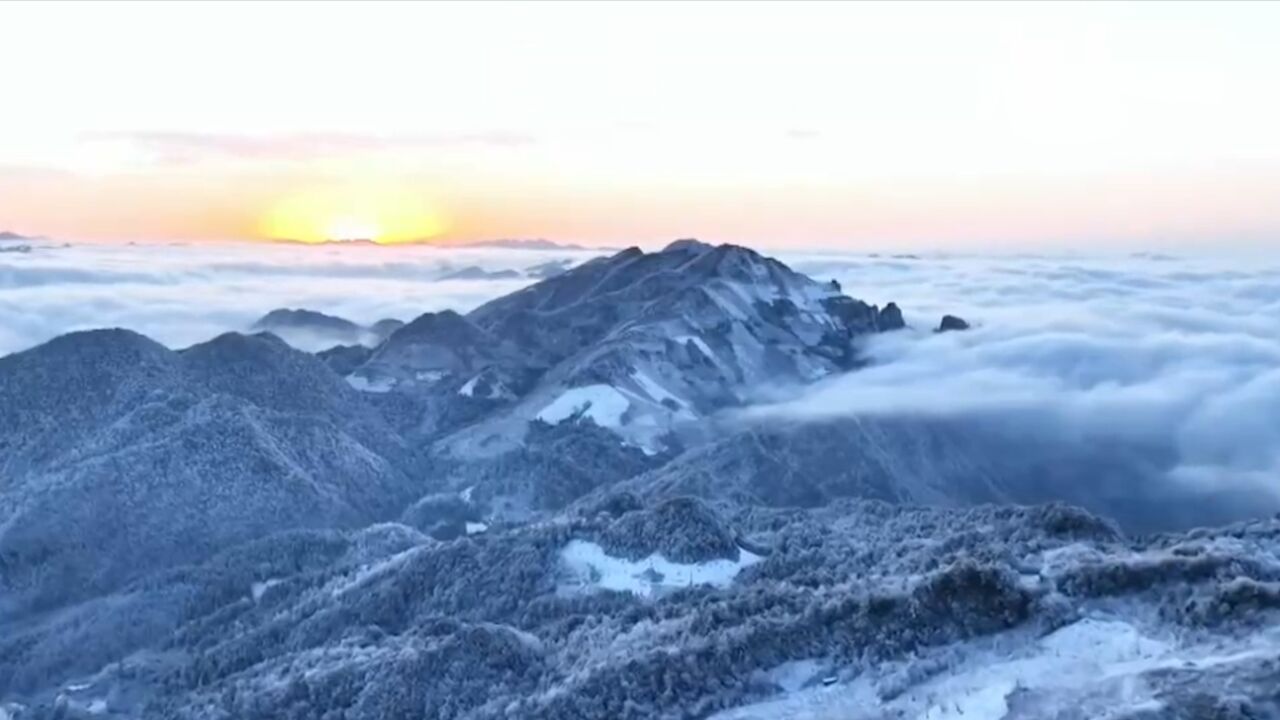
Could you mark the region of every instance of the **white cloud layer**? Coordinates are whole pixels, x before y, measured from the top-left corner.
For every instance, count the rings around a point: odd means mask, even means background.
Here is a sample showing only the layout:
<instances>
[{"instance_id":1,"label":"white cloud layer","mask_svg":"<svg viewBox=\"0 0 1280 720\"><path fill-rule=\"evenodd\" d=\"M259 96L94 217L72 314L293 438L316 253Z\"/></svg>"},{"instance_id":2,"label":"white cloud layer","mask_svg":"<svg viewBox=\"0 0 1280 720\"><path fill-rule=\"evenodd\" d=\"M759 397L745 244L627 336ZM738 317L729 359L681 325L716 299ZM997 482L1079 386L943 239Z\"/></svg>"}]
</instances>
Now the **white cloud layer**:
<instances>
[{"instance_id":1,"label":"white cloud layer","mask_svg":"<svg viewBox=\"0 0 1280 720\"><path fill-rule=\"evenodd\" d=\"M524 270L555 259L582 259L599 253L581 251L527 251L443 248L231 243L221 244L71 245L37 242L30 252L0 252L0 355L24 349L69 331L101 327L124 327L141 332L171 347L185 347L226 331L243 331L268 311L282 307L312 309L368 325L386 317L408 321L424 312L446 309L468 310L485 301L533 282L531 278L463 280L440 279L449 273L473 265L489 270Z\"/></svg>"},{"instance_id":2,"label":"white cloud layer","mask_svg":"<svg viewBox=\"0 0 1280 720\"><path fill-rule=\"evenodd\" d=\"M866 349L873 366L805 389L800 395L753 409L746 417L817 419L856 415L1011 418L1030 430L1068 434L1071 438L1170 442L1179 456L1178 480L1238 481L1280 495L1280 262L1133 256L1119 258L844 255L784 254L781 259L821 280L837 278L848 294L882 305L892 299L902 307L912 330L871 339ZM366 325L387 317L409 320L423 312L451 308L463 311L534 281L529 279L440 280L447 273L473 264L488 270L520 270L557 259L583 260L597 252L245 244L107 246L38 244L31 252L0 252L0 354L21 350L68 331L116 325L137 330L173 347L187 346L229 330L243 330L272 308L301 307L338 315ZM963 316L975 326L968 332L938 334L931 332L944 312Z\"/></svg>"},{"instance_id":3,"label":"white cloud layer","mask_svg":"<svg viewBox=\"0 0 1280 720\"><path fill-rule=\"evenodd\" d=\"M903 307L912 331L873 338L866 347L874 366L811 387L797 397L751 410L746 417L817 419L851 416L1007 417L1027 431L1067 434L1081 440L1169 441L1178 457L1176 480L1243 483L1280 497L1280 265L1274 262L1210 261L1146 255L1107 260L1071 258L888 257L848 260L832 257L799 259L793 264L818 276L839 278L846 292L880 304L894 299ZM933 334L942 313L959 314L975 326L968 332Z\"/></svg>"}]
</instances>

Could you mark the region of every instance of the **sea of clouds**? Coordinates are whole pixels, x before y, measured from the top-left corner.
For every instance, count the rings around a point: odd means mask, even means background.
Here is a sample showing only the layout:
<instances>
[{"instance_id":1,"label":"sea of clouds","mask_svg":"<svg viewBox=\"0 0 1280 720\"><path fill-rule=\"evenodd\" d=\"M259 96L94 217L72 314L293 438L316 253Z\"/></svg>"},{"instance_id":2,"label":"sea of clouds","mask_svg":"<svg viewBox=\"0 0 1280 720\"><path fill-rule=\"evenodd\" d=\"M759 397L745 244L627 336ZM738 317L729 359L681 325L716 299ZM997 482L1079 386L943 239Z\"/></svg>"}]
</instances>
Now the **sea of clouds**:
<instances>
[{"instance_id":1,"label":"sea of clouds","mask_svg":"<svg viewBox=\"0 0 1280 720\"><path fill-rule=\"evenodd\" d=\"M1050 432L1077 442L1169 443L1178 459L1169 480L1203 488L1233 485L1268 494L1280 508L1280 262L1256 259L1186 258L1142 254L1119 257L956 257L795 258L796 269L838 279L848 293L882 304L892 299L903 307L911 332L876 336L866 344L871 366L813 386L797 396L751 410L749 418L821 419L845 416L904 415L969 418L1005 418L1029 432ZM974 325L968 332L933 333L943 313L959 314Z\"/></svg>"},{"instance_id":2,"label":"sea of clouds","mask_svg":"<svg viewBox=\"0 0 1280 720\"><path fill-rule=\"evenodd\" d=\"M898 255L781 253L779 258L820 280L838 279L847 294L878 304L897 301L912 329L871 339L865 347L871 366L753 409L746 418L814 420L853 415L1003 416L1078 439L1168 440L1180 456L1174 480L1244 483L1280 498L1280 260L1173 257L1161 255L1071 256ZM266 244L83 245L43 242L26 252L0 252L0 354L19 351L71 330L116 326L134 329L173 347L185 347L229 330L244 330L274 307L309 308L367 324L386 317L405 320L446 307L464 311L535 281L526 270L553 260L585 261L599 251L479 249ZM519 271L518 278L455 280L441 279L466 266ZM933 333L944 312L962 316L974 326L965 333Z\"/></svg>"},{"instance_id":3,"label":"sea of clouds","mask_svg":"<svg viewBox=\"0 0 1280 720\"><path fill-rule=\"evenodd\" d=\"M535 281L525 273L531 267L558 260L580 261L597 254L589 251L548 251L491 249L451 249L422 246L383 247L360 244L311 246L283 243L68 244L59 242L25 243L31 250L0 253L0 355L25 349L67 332L102 327L121 327L136 330L174 348L186 347L228 331L246 331L268 311L278 308L304 308L336 315L366 326L386 317L408 321L425 312L446 309L464 311ZM472 266L492 271L516 271L521 277L506 279L446 279L450 274Z\"/></svg>"}]
</instances>

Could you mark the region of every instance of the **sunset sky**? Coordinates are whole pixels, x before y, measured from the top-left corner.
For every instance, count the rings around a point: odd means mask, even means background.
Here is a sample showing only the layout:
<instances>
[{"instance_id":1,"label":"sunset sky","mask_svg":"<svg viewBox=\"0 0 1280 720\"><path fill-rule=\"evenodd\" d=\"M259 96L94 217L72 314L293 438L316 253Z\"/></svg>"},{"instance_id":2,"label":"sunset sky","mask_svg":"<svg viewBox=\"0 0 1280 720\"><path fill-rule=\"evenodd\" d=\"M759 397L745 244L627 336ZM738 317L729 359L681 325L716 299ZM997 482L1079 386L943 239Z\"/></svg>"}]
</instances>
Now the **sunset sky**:
<instances>
[{"instance_id":1,"label":"sunset sky","mask_svg":"<svg viewBox=\"0 0 1280 720\"><path fill-rule=\"evenodd\" d=\"M1280 247L1280 3L1058 4L350 4L1 4L0 229L80 240L340 239L373 236L382 241L532 237L595 244L652 244L683 236L775 246L847 248Z\"/></svg>"}]
</instances>

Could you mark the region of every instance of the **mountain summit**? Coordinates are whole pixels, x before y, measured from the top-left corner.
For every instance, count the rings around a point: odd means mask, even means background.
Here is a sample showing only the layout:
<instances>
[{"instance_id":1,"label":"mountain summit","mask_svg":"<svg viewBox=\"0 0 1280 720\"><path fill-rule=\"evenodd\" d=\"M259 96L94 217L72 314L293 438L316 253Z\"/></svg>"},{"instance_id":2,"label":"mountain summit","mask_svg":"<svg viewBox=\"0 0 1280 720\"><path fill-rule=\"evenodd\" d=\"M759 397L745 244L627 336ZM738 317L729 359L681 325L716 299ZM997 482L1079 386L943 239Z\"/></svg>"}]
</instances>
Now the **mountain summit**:
<instances>
[{"instance_id":1,"label":"mountain summit","mask_svg":"<svg viewBox=\"0 0 1280 720\"><path fill-rule=\"evenodd\" d=\"M396 332L351 378L360 389L434 396L421 410L429 416L419 426L444 431L439 419L450 402L476 402L475 385L498 388L485 397L506 402L506 410L444 439L440 447L461 456L501 452L517 445L532 420L555 424L574 418L589 419L648 451L658 452L674 426L747 401L773 386L806 383L859 364L859 344L865 335L903 327L901 313L892 304L884 310L841 294L838 286L818 282L748 248L681 240L650 254L633 247L588 262L477 308L466 316L428 314Z\"/></svg>"}]
</instances>

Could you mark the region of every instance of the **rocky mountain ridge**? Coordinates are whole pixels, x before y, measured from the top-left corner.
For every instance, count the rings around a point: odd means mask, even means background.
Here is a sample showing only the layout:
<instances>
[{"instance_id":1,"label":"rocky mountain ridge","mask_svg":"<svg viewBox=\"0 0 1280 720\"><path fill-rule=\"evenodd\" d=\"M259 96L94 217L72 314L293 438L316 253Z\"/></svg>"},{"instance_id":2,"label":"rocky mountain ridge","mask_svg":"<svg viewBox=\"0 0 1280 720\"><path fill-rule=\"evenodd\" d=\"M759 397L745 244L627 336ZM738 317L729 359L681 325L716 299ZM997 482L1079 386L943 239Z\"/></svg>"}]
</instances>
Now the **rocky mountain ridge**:
<instances>
[{"instance_id":1,"label":"rocky mountain ridge","mask_svg":"<svg viewBox=\"0 0 1280 720\"><path fill-rule=\"evenodd\" d=\"M459 401L448 392L436 394L424 385L441 385L468 399L478 383L490 388L485 397L510 404L503 414L439 440L438 449L466 457L504 452L518 445L530 421L559 422L582 411L635 445L658 452L674 426L750 400L760 385L802 384L858 365L858 345L866 335L904 327L900 309L891 304L884 311L843 295L831 284L820 284L748 249L729 245L715 247L687 239L650 254L633 247L589 262L477 308L464 318L452 313L427 314L415 321L418 330L397 332L351 375L356 386L369 391L435 395L434 402L425 402L427 419L417 424L439 434L450 429L429 415Z\"/></svg>"}]
</instances>

